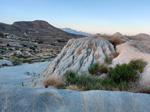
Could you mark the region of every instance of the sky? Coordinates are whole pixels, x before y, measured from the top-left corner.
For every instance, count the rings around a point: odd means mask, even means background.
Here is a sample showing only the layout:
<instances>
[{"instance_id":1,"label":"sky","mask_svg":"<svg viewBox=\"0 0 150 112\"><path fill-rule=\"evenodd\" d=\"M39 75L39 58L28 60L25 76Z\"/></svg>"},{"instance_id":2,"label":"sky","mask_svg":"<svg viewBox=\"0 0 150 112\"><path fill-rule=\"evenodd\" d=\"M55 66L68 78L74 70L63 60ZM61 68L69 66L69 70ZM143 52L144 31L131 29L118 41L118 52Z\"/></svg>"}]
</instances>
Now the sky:
<instances>
[{"instance_id":1,"label":"sky","mask_svg":"<svg viewBox=\"0 0 150 112\"><path fill-rule=\"evenodd\" d=\"M59 28L71 28L73 29L91 33L101 33L112 34L116 32L119 32L123 34L129 35L133 35L139 33L145 33L150 34L150 0L0 0L0 22L4 23L11 24L16 21L27 21L40 20L44 20L48 22L52 25Z\"/></svg>"}]
</instances>

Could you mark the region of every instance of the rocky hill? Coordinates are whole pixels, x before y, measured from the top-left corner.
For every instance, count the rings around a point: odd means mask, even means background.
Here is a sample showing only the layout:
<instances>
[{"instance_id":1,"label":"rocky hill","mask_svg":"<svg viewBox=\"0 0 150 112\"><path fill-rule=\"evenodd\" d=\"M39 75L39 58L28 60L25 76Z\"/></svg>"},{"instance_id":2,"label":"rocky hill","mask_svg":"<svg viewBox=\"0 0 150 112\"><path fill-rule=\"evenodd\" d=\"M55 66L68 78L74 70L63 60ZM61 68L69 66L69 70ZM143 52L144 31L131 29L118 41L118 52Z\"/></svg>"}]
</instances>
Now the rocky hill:
<instances>
[{"instance_id":1,"label":"rocky hill","mask_svg":"<svg viewBox=\"0 0 150 112\"><path fill-rule=\"evenodd\" d=\"M65 74L66 72L71 70L76 71L81 74L84 73L88 73L88 67L89 67L95 63L97 62L102 64L103 63L105 58L111 56L112 53L115 53L115 51L114 47L107 39L100 37L95 38L91 37L87 37L85 38L73 39L69 40L62 50L58 55L46 68L40 75L37 79L36 77L34 81L31 79L34 82L31 82L31 84L27 82L26 84L30 86L34 85L35 86L39 86L39 87L43 86L43 83L41 83L46 77L50 77L52 75L61 76Z\"/></svg>"},{"instance_id":2,"label":"rocky hill","mask_svg":"<svg viewBox=\"0 0 150 112\"><path fill-rule=\"evenodd\" d=\"M72 38L82 37L80 36L82 35L77 35L68 33L61 30L49 24L48 22L40 20L37 20L33 21L23 21L15 22L11 25L6 24L2 23L0 23L0 33L8 33L13 34L20 37L32 39L30 40L37 40L37 39L42 41L44 43L51 43L52 41L54 42L58 40L61 41L65 41L65 42Z\"/></svg>"}]
</instances>

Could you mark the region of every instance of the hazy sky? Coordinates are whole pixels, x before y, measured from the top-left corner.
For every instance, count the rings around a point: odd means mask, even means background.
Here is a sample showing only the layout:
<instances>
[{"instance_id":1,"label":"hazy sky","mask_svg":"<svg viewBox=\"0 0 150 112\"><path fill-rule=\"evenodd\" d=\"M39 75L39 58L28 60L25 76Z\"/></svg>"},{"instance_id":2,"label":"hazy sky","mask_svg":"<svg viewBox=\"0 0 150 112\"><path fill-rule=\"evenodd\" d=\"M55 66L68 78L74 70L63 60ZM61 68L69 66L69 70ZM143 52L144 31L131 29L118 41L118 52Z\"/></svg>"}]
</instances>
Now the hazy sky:
<instances>
[{"instance_id":1,"label":"hazy sky","mask_svg":"<svg viewBox=\"0 0 150 112\"><path fill-rule=\"evenodd\" d=\"M150 0L0 0L0 22L11 24L15 21L22 21L43 20L47 21L51 24L57 27L64 28L62 27L67 27L75 29L92 33L111 33L120 32L124 34L129 34L146 33L150 34Z\"/></svg>"}]
</instances>

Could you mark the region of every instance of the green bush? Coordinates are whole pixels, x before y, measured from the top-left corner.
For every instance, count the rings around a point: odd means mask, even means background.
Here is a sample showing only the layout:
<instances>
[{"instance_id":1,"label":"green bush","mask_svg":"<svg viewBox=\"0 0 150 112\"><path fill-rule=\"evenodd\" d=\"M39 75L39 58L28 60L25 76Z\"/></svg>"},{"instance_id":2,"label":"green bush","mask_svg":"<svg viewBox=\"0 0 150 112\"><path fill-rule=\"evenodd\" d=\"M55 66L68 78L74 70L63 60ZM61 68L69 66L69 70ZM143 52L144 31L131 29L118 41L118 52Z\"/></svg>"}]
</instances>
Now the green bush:
<instances>
[{"instance_id":1,"label":"green bush","mask_svg":"<svg viewBox=\"0 0 150 112\"><path fill-rule=\"evenodd\" d=\"M3 57L0 57L0 59L3 59Z\"/></svg>"},{"instance_id":2,"label":"green bush","mask_svg":"<svg viewBox=\"0 0 150 112\"><path fill-rule=\"evenodd\" d=\"M17 58L14 58L12 61L13 64L16 65L20 65L21 64L21 60Z\"/></svg>"},{"instance_id":3,"label":"green bush","mask_svg":"<svg viewBox=\"0 0 150 112\"><path fill-rule=\"evenodd\" d=\"M107 57L108 58L105 58L104 62L107 64L111 64L112 63L112 59Z\"/></svg>"},{"instance_id":4,"label":"green bush","mask_svg":"<svg viewBox=\"0 0 150 112\"><path fill-rule=\"evenodd\" d=\"M122 82L127 82L127 83L131 81L137 81L135 80L139 79L139 77L137 73L131 66L127 64L123 64L121 65L117 64L115 67L115 68L108 72L109 77L116 83L119 84Z\"/></svg>"},{"instance_id":5,"label":"green bush","mask_svg":"<svg viewBox=\"0 0 150 112\"><path fill-rule=\"evenodd\" d=\"M101 89L101 80L93 76L84 74L85 75L81 75L77 77L77 82L75 83L78 87L83 88L85 89L83 90L97 90Z\"/></svg>"},{"instance_id":6,"label":"green bush","mask_svg":"<svg viewBox=\"0 0 150 112\"><path fill-rule=\"evenodd\" d=\"M77 78L77 74L75 72L71 71L70 71L65 74L66 80L66 84L68 85L75 84L77 79L76 76Z\"/></svg>"},{"instance_id":7,"label":"green bush","mask_svg":"<svg viewBox=\"0 0 150 112\"><path fill-rule=\"evenodd\" d=\"M101 66L100 64L99 71L101 73L107 73L108 72L108 68L103 64Z\"/></svg>"},{"instance_id":8,"label":"green bush","mask_svg":"<svg viewBox=\"0 0 150 112\"><path fill-rule=\"evenodd\" d=\"M74 72L71 71L69 72L66 74L65 73L66 79L66 84L69 85L75 85L81 88L84 88L84 90L95 90L93 89L97 90L95 89L101 89L101 80L93 76L84 74L79 76L79 75Z\"/></svg>"},{"instance_id":9,"label":"green bush","mask_svg":"<svg viewBox=\"0 0 150 112\"><path fill-rule=\"evenodd\" d=\"M133 69L137 70L142 73L144 68L147 64L147 62L142 60L143 59L139 59L135 60L131 60L129 63L129 64Z\"/></svg>"},{"instance_id":10,"label":"green bush","mask_svg":"<svg viewBox=\"0 0 150 112\"><path fill-rule=\"evenodd\" d=\"M99 68L99 63L96 63L92 65L88 68L89 73L93 75L94 74L98 72Z\"/></svg>"}]
</instances>

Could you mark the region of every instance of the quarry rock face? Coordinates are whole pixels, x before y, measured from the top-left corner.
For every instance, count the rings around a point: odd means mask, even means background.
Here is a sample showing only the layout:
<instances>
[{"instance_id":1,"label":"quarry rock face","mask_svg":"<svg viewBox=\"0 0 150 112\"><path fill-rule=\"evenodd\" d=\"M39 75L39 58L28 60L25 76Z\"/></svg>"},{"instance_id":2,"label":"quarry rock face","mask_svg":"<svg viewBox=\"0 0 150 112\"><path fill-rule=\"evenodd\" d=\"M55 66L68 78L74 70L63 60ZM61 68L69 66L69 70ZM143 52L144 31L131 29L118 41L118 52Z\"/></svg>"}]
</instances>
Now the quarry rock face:
<instances>
[{"instance_id":1,"label":"quarry rock face","mask_svg":"<svg viewBox=\"0 0 150 112\"><path fill-rule=\"evenodd\" d=\"M89 67L93 64L97 62L101 64L102 63L103 63L105 58L109 56L112 52L115 52L114 46L106 39L105 39L101 37L94 38L92 37L85 37L87 38L73 39L69 40L67 44L66 44L61 52L47 67L42 73L42 75L46 76L53 75L62 75L66 73L68 71L73 70L71 71L76 71L80 74L84 73L88 73L88 67Z\"/></svg>"}]
</instances>

